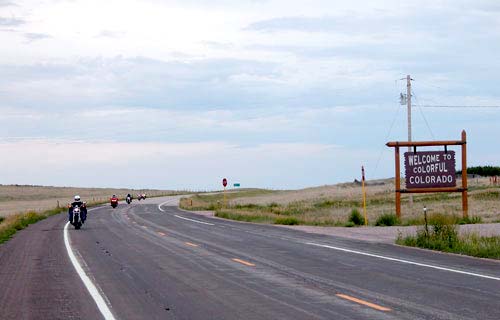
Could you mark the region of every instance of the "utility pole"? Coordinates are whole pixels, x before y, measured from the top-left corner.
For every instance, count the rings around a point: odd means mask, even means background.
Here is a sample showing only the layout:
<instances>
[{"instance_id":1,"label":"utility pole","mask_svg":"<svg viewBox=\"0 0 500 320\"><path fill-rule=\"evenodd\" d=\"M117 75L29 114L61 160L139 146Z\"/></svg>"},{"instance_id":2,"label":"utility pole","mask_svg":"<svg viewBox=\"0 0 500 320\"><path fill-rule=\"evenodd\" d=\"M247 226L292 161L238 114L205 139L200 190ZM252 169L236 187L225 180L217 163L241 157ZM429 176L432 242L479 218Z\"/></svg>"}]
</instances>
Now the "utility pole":
<instances>
[{"instance_id":1,"label":"utility pole","mask_svg":"<svg viewBox=\"0 0 500 320\"><path fill-rule=\"evenodd\" d=\"M411 81L413 80L409 74L406 78L407 82L407 107L408 127L408 141L410 142L412 141L412 137L411 116ZM409 196L409 201L410 211L412 211L413 203L413 196L411 193ZM408 147L408 152L412 152L411 147Z\"/></svg>"},{"instance_id":2,"label":"utility pole","mask_svg":"<svg viewBox=\"0 0 500 320\"><path fill-rule=\"evenodd\" d=\"M406 79L407 81L407 106L408 126L408 141L411 142L412 140L411 120L411 79L410 75L407 75ZM411 147L408 147L408 151L410 152L411 151Z\"/></svg>"}]
</instances>

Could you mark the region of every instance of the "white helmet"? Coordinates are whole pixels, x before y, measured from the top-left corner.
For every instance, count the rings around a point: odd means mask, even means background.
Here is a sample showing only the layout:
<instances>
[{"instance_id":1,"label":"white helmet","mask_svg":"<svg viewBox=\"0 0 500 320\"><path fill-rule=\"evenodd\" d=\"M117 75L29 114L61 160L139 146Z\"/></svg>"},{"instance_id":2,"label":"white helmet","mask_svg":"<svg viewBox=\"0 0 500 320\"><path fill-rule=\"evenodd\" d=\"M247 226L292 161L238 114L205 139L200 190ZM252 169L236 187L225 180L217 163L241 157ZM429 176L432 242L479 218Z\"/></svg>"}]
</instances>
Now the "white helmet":
<instances>
[{"instance_id":1,"label":"white helmet","mask_svg":"<svg viewBox=\"0 0 500 320\"><path fill-rule=\"evenodd\" d=\"M80 201L81 199L79 195L75 195L74 198L75 201Z\"/></svg>"}]
</instances>

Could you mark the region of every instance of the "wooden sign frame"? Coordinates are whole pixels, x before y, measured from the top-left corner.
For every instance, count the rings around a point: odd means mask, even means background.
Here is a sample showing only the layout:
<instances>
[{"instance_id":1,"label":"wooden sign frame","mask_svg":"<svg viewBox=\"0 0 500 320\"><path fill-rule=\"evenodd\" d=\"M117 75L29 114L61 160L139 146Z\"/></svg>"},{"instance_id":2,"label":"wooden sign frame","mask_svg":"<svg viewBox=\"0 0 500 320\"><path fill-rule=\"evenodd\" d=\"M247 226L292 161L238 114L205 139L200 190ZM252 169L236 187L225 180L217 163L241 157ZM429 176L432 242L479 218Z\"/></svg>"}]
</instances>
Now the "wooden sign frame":
<instances>
[{"instance_id":1,"label":"wooden sign frame","mask_svg":"<svg viewBox=\"0 0 500 320\"><path fill-rule=\"evenodd\" d=\"M396 214L399 219L401 216L401 193L424 193L447 192L462 192L462 209L464 218L468 218L468 200L467 165L466 138L466 131L464 129L461 134L461 140L451 141L440 141L400 142L388 142L386 146L395 148L395 184L396 206ZM449 145L461 145L462 165L462 187L424 188L401 189L400 164L400 147L413 147L415 151L417 147L436 146L444 146L446 151Z\"/></svg>"}]
</instances>

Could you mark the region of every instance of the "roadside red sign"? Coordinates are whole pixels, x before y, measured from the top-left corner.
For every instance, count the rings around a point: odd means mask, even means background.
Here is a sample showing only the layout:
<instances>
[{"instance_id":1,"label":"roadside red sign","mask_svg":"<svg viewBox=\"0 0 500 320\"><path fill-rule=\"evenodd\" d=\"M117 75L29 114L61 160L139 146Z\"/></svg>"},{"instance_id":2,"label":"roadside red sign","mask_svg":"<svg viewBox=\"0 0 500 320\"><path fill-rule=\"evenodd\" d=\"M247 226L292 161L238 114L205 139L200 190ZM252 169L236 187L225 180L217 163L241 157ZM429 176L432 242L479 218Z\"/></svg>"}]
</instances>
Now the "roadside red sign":
<instances>
[{"instance_id":1,"label":"roadside red sign","mask_svg":"<svg viewBox=\"0 0 500 320\"><path fill-rule=\"evenodd\" d=\"M222 183L225 188L227 185L227 179L225 178L223 178Z\"/></svg>"},{"instance_id":2,"label":"roadside red sign","mask_svg":"<svg viewBox=\"0 0 500 320\"><path fill-rule=\"evenodd\" d=\"M404 154L405 160L406 186L408 189L413 188L426 188L430 187L434 188L445 187L456 187L455 166L455 151L429 151L427 152L407 152Z\"/></svg>"}]
</instances>

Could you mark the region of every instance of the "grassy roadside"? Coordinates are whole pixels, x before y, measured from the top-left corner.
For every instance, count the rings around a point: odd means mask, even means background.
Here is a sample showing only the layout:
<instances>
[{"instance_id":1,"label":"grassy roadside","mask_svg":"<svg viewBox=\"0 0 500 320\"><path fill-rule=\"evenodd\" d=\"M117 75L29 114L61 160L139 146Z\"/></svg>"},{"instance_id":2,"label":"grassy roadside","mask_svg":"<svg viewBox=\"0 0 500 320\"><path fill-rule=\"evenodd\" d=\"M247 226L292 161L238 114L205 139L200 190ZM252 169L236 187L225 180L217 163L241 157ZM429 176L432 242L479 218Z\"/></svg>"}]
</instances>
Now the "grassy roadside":
<instances>
[{"instance_id":1,"label":"grassy roadside","mask_svg":"<svg viewBox=\"0 0 500 320\"><path fill-rule=\"evenodd\" d=\"M0 244L5 242L12 238L15 233L26 228L30 225L54 215L62 213L66 213L68 209L65 207L60 207L39 212L33 211L11 215L6 217L0 217ZM108 201L97 202L87 203L87 207L92 207L106 203Z\"/></svg>"},{"instance_id":2,"label":"grassy roadside","mask_svg":"<svg viewBox=\"0 0 500 320\"><path fill-rule=\"evenodd\" d=\"M7 241L18 231L24 229L30 225L46 218L50 216L58 214L62 212L66 212L67 208L53 208L55 209L48 210L41 212L34 212L34 211L25 213L12 215L1 219L0 222L0 244Z\"/></svg>"},{"instance_id":3,"label":"grassy roadside","mask_svg":"<svg viewBox=\"0 0 500 320\"><path fill-rule=\"evenodd\" d=\"M227 205L223 206L223 194L215 194L194 195L180 199L180 207L187 210L198 211L215 211L215 216L240 221L273 224L322 226L340 226L351 227L364 225L364 217L361 213L362 204L361 200L345 198L329 199L322 198L281 203L273 202L267 203L257 202L264 197L273 196L280 192L256 189L234 192L226 194ZM398 219L393 212L381 210L381 214L368 216L368 224L374 226L400 226L421 225L425 223L423 215L404 217L403 221ZM373 208L379 206L385 206L393 200L384 194L380 197L373 197L368 200L368 207ZM469 219L463 219L458 216L448 213L453 219L456 224L482 223L481 217L476 217ZM425 202L431 200L442 201L442 195L424 197ZM245 199L245 203L238 202L241 198Z\"/></svg>"},{"instance_id":4,"label":"grassy roadside","mask_svg":"<svg viewBox=\"0 0 500 320\"><path fill-rule=\"evenodd\" d=\"M421 227L417 230L416 234L403 236L401 233L396 240L397 244L434 250L467 255L477 257L495 259L500 259L500 236L480 236L475 233L459 234L459 227L453 217L437 214L429 218L429 224Z\"/></svg>"},{"instance_id":5,"label":"grassy roadside","mask_svg":"<svg viewBox=\"0 0 500 320\"><path fill-rule=\"evenodd\" d=\"M295 225L304 224L322 226L335 226L344 225L344 222L334 219L328 215L311 215L309 210L306 209L304 203L292 203L285 205L274 203L264 205L256 204L232 204L224 207L223 203L224 199L222 194L208 194L206 195L195 195L188 198L182 198L180 201L180 207L187 210L200 211L206 210L215 211L215 216L240 221L276 224ZM242 197L256 197L273 193L273 191L257 189L250 189L226 194L226 199L229 204L234 199Z\"/></svg>"}]
</instances>

